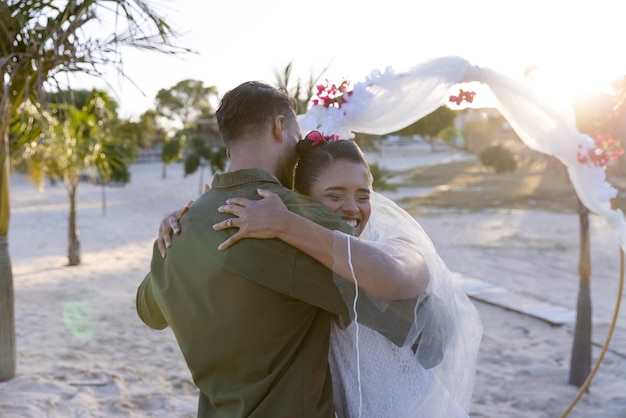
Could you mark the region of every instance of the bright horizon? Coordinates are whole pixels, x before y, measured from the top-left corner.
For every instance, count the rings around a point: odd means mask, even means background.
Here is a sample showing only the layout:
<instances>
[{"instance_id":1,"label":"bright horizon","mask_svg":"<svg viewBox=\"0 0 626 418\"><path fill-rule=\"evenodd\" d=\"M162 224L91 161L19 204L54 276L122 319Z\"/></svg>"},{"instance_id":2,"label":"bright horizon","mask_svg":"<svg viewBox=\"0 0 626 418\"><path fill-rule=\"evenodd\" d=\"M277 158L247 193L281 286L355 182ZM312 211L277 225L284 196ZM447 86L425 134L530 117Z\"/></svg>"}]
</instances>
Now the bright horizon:
<instances>
[{"instance_id":1,"label":"bright horizon","mask_svg":"<svg viewBox=\"0 0 626 418\"><path fill-rule=\"evenodd\" d=\"M423 61L446 55L459 55L475 64L518 75L531 66L541 68L546 81L555 89L571 96L604 88L608 82L626 74L626 55L620 52L622 6L610 0L560 2L479 0L472 2L460 0L434 1L422 6L409 5L401 0L388 0L373 7L364 7L365 2L354 0L333 1L329 0L301 3L288 0L247 0L223 2L211 5L200 0L154 1L157 9L176 30L184 34L177 42L198 52L177 57L157 53L126 50L124 54L124 70L137 86L123 80L112 71L102 80L92 79L82 82L80 87L96 87L111 91L120 104L120 116L133 119L154 106L154 99L159 89L166 89L185 79L201 80L208 86L215 85L220 95L244 81L259 80L275 84L275 71L282 71L288 63L293 62L292 79L306 81L328 67L322 78L334 82L346 78L353 82L361 81L372 71L390 66L397 70L407 69Z\"/></svg>"}]
</instances>

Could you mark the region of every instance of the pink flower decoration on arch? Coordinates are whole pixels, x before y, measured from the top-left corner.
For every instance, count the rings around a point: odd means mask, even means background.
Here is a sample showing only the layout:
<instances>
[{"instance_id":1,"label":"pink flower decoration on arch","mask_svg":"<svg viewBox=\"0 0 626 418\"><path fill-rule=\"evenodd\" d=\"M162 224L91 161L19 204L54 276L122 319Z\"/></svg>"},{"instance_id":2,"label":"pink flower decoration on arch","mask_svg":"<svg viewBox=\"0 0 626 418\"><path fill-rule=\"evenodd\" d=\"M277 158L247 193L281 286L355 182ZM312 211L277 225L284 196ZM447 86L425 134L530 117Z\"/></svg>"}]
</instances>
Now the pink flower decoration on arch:
<instances>
[{"instance_id":1,"label":"pink flower decoration on arch","mask_svg":"<svg viewBox=\"0 0 626 418\"><path fill-rule=\"evenodd\" d=\"M464 101L471 104L473 101L474 97L476 93L471 91L465 91L461 89L460 88L459 95L453 95L449 97L449 102L456 103L454 104L459 105Z\"/></svg>"},{"instance_id":2,"label":"pink flower decoration on arch","mask_svg":"<svg viewBox=\"0 0 626 418\"><path fill-rule=\"evenodd\" d=\"M605 167L611 160L615 160L624 153L624 150L619 142L613 138L610 134L599 134L594 141L595 147L588 150L586 154L582 152L582 145L579 144L578 148L579 148L577 155L578 162L582 164L590 163L599 167Z\"/></svg>"},{"instance_id":3,"label":"pink flower decoration on arch","mask_svg":"<svg viewBox=\"0 0 626 418\"><path fill-rule=\"evenodd\" d=\"M347 80L343 80L339 85L332 84L326 79L325 82L316 86L317 92L315 97L312 101L312 105L320 105L327 108L332 107L341 108L343 104L347 102L346 96L349 97L353 94L353 91L349 89L351 83Z\"/></svg>"}]
</instances>

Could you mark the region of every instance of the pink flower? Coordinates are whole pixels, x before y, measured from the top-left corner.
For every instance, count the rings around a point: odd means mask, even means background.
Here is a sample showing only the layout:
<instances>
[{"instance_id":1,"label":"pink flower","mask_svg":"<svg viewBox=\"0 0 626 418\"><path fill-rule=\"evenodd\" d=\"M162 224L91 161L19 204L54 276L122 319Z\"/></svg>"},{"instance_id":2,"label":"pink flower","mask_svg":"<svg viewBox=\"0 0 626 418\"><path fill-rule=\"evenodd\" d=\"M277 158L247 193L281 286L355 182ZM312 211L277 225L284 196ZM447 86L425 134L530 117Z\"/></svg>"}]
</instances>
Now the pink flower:
<instances>
[{"instance_id":1,"label":"pink flower","mask_svg":"<svg viewBox=\"0 0 626 418\"><path fill-rule=\"evenodd\" d=\"M311 131L313 132L308 133L305 138L306 139L310 140L312 144L312 146L316 146L320 144L325 142L325 138L324 137L320 132L316 131Z\"/></svg>"},{"instance_id":2,"label":"pink flower","mask_svg":"<svg viewBox=\"0 0 626 418\"><path fill-rule=\"evenodd\" d=\"M596 137L594 143L595 147L588 150L586 154L581 152L582 146L580 143L578 146L577 159L580 164L590 163L599 167L605 167L611 160L615 160L624 153L624 151L621 145L617 140L613 139L611 135L607 134L601 134Z\"/></svg>"},{"instance_id":3,"label":"pink flower","mask_svg":"<svg viewBox=\"0 0 626 418\"><path fill-rule=\"evenodd\" d=\"M476 93L474 92L461 90L460 88L459 95L455 95L449 96L449 102L456 103L454 104L459 105L464 101L471 103L473 102L473 99Z\"/></svg>"},{"instance_id":4,"label":"pink flower","mask_svg":"<svg viewBox=\"0 0 626 418\"><path fill-rule=\"evenodd\" d=\"M349 98L352 94L352 90L348 90L350 83L348 80L343 80L339 85L331 84L326 79L324 83L316 86L317 91L316 98L312 100L312 105L322 105L327 108L332 107L341 108L342 105L347 102L346 94Z\"/></svg>"},{"instance_id":5,"label":"pink flower","mask_svg":"<svg viewBox=\"0 0 626 418\"><path fill-rule=\"evenodd\" d=\"M326 142L335 141L340 139L338 135L332 133L330 136L326 136L322 133L318 131L312 131L304 137L310 141L312 146L316 146L322 144Z\"/></svg>"}]
</instances>

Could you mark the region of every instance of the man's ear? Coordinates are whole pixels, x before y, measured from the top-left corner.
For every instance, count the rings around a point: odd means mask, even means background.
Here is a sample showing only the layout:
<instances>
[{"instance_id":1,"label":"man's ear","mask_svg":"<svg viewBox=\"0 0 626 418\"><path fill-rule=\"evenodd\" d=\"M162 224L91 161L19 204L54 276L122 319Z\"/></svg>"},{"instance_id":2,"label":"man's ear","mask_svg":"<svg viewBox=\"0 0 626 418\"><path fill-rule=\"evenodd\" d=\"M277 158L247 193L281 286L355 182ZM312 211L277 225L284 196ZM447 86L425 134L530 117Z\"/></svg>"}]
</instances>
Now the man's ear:
<instances>
[{"instance_id":1,"label":"man's ear","mask_svg":"<svg viewBox=\"0 0 626 418\"><path fill-rule=\"evenodd\" d=\"M274 119L272 126L272 133L275 139L279 141L280 142L282 142L284 133L286 129L286 123L287 123L286 119L284 115L277 115Z\"/></svg>"}]
</instances>

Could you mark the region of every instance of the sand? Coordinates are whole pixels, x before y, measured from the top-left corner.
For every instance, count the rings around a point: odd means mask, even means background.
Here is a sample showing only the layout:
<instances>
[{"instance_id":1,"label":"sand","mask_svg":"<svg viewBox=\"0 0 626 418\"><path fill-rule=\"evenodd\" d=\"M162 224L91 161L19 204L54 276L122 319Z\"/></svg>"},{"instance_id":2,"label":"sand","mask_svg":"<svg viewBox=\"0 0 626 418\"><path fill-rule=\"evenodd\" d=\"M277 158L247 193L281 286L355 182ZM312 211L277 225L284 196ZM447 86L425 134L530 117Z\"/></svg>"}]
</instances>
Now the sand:
<instances>
[{"instance_id":1,"label":"sand","mask_svg":"<svg viewBox=\"0 0 626 418\"><path fill-rule=\"evenodd\" d=\"M201 183L198 173L184 179L181 164L170 165L164 180L160 163L144 163L131 166L132 182L122 188L81 183L78 198L78 216L83 264L67 268L67 243L68 199L63 184L49 185L41 193L21 175L13 175L11 183L12 218L9 242L14 274L17 353L17 376L11 381L0 383L0 417L195 417L197 392L170 330L154 331L143 325L135 313L135 290L149 268L153 242L161 216L199 194ZM505 210L474 212L431 210L419 215L419 220L452 270L473 278L489 281L518 293L572 309L577 305L578 216L537 211ZM481 347L471 417L559 417L579 390L567 384L573 335L571 324L555 327L537 319L475 300L486 329ZM616 237L598 218L592 217L592 294L595 320L594 340L601 341L612 316L618 284L619 261ZM590 389L569 416L613 418L626 417L626 350L619 347L608 352ZM422 149L410 163L430 162L432 156ZM626 324L626 314L620 314L621 332ZM594 361L601 348L594 346ZM455 157L439 152L439 158Z\"/></svg>"}]
</instances>

